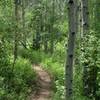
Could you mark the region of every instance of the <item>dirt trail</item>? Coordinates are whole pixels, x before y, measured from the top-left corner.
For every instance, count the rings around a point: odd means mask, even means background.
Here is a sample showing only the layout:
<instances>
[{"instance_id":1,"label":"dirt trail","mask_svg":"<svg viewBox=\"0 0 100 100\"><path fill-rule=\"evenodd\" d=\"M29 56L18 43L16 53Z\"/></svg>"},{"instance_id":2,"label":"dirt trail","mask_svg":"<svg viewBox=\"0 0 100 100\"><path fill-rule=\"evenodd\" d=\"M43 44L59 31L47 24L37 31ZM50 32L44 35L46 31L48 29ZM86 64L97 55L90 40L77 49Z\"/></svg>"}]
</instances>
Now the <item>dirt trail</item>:
<instances>
[{"instance_id":1,"label":"dirt trail","mask_svg":"<svg viewBox=\"0 0 100 100\"><path fill-rule=\"evenodd\" d=\"M40 89L39 90L36 94L37 95L31 95L30 100L51 100L51 96L52 92L51 87L51 79L49 74L44 70L43 69L41 66L38 66L34 65L34 69L36 72L39 78L38 81L39 81L39 85Z\"/></svg>"}]
</instances>

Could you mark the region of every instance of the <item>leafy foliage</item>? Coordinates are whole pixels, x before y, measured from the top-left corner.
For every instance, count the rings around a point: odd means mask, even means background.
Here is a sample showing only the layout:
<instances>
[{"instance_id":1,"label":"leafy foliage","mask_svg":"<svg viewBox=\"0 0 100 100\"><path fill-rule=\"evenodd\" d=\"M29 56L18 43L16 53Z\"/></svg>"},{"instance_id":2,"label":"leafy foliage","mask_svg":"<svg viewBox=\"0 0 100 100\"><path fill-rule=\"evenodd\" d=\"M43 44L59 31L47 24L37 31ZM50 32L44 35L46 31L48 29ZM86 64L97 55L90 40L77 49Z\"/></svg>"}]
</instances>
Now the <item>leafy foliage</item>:
<instances>
[{"instance_id":1,"label":"leafy foliage","mask_svg":"<svg viewBox=\"0 0 100 100\"><path fill-rule=\"evenodd\" d=\"M14 71L12 71L12 67L9 60L5 60L9 58L8 56L7 58L7 53L2 51L4 51L4 46L1 46L0 53L0 55L2 55L0 58L0 62L2 61L2 63L0 63L1 65L0 66L0 100L26 100L27 95L28 96L27 94L36 89L36 81L37 77L35 72L33 70L31 64L28 60L20 58L17 60L14 68ZM4 57L2 54L5 54Z\"/></svg>"}]
</instances>

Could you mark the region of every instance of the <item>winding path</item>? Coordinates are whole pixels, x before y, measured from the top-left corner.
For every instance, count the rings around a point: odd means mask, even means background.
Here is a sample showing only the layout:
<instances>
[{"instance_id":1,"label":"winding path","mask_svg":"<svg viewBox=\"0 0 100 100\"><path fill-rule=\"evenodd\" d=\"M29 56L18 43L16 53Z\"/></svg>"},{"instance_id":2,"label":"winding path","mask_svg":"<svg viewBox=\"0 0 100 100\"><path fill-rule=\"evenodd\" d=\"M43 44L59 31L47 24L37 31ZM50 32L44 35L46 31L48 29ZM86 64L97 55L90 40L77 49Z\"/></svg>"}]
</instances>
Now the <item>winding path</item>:
<instances>
[{"instance_id":1,"label":"winding path","mask_svg":"<svg viewBox=\"0 0 100 100\"><path fill-rule=\"evenodd\" d=\"M51 100L52 91L51 86L51 79L49 74L40 66L38 66L34 65L33 67L37 74L39 79L38 78L39 86L40 87L38 92L34 95L34 94L31 95L30 100Z\"/></svg>"}]
</instances>

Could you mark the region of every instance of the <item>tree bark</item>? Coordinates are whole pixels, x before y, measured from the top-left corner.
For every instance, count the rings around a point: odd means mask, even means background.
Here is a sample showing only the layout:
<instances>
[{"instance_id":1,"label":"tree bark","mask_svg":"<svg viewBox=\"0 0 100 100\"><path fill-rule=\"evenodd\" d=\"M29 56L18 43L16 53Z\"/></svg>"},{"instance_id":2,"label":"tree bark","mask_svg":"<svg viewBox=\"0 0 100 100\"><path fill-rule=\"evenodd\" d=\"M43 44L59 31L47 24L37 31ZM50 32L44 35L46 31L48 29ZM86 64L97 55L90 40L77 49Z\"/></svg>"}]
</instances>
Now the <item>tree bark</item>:
<instances>
[{"instance_id":1,"label":"tree bark","mask_svg":"<svg viewBox=\"0 0 100 100\"><path fill-rule=\"evenodd\" d=\"M23 44L26 49L26 38L25 25L25 0L22 0L22 19L23 31L22 30L23 34Z\"/></svg>"},{"instance_id":2,"label":"tree bark","mask_svg":"<svg viewBox=\"0 0 100 100\"><path fill-rule=\"evenodd\" d=\"M53 30L54 23L55 17L54 19L55 7L55 0L53 0L52 3L52 13L51 26L51 30L50 28L51 32L50 30L51 35L50 42L50 49L51 55L54 51L54 28Z\"/></svg>"},{"instance_id":3,"label":"tree bark","mask_svg":"<svg viewBox=\"0 0 100 100\"><path fill-rule=\"evenodd\" d=\"M19 16L18 9L19 8L18 3L19 3L18 0L15 0L15 22L16 20L15 30L14 43L14 64L12 65L14 65L18 55L17 53L18 49L18 22L19 18L18 14Z\"/></svg>"},{"instance_id":4,"label":"tree bark","mask_svg":"<svg viewBox=\"0 0 100 100\"><path fill-rule=\"evenodd\" d=\"M75 0L69 0L68 3L68 11L69 25L69 34L68 43L67 58L66 64L65 69L66 67L65 71L66 83L66 96L67 100L73 100L73 67L74 53L75 42L76 30L77 32L76 26L77 28L76 23L76 5Z\"/></svg>"},{"instance_id":5,"label":"tree bark","mask_svg":"<svg viewBox=\"0 0 100 100\"><path fill-rule=\"evenodd\" d=\"M48 51L48 42L47 37L48 33L47 24L48 20L47 19L47 0L46 0L45 9L45 35L44 40L45 38L44 43L44 52L47 53Z\"/></svg>"}]
</instances>

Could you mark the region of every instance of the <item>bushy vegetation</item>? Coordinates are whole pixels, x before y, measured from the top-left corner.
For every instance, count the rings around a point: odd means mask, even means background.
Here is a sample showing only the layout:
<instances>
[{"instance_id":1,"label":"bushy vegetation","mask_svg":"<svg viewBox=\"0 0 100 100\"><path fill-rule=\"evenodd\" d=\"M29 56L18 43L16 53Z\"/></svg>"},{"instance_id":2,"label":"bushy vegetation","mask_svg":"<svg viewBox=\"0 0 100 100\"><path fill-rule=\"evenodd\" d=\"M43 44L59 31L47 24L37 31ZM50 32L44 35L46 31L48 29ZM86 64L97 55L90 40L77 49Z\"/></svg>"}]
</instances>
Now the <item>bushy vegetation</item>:
<instances>
[{"instance_id":1,"label":"bushy vegetation","mask_svg":"<svg viewBox=\"0 0 100 100\"><path fill-rule=\"evenodd\" d=\"M35 85L36 87L37 78L36 73L32 67L32 65L28 60L21 58L19 58L16 62L14 70L15 76L17 78L22 79L23 83L27 85L25 86L32 88L32 89L36 89ZM22 66L23 66L23 67L22 68ZM23 86L24 86L24 85L23 84Z\"/></svg>"},{"instance_id":2,"label":"bushy vegetation","mask_svg":"<svg viewBox=\"0 0 100 100\"><path fill-rule=\"evenodd\" d=\"M16 62L14 68L12 65L10 59L10 57L9 57L7 52L6 51L4 52L3 53L4 49L8 46L4 45L1 44L0 51L0 57L1 55L0 60L0 100L26 100L26 99L28 95L31 91L36 90L36 86L37 78L36 74L33 69L31 63L27 60L23 58L18 58Z\"/></svg>"},{"instance_id":3,"label":"bushy vegetation","mask_svg":"<svg viewBox=\"0 0 100 100\"><path fill-rule=\"evenodd\" d=\"M63 100L64 98L64 89L65 91L64 86L64 69L63 64L62 64L58 62L53 62L53 60L51 56L50 58L44 59L46 60L42 62L42 66L44 66L44 68L53 76L51 76L53 79L53 85L54 91L55 93L53 94L55 94L54 97L55 100ZM60 99L57 99L58 98Z\"/></svg>"},{"instance_id":4,"label":"bushy vegetation","mask_svg":"<svg viewBox=\"0 0 100 100\"><path fill-rule=\"evenodd\" d=\"M43 54L38 51L34 51L30 49L20 49L19 51L19 55L24 58L29 59L30 62L32 63L39 64L40 61L41 63L42 57Z\"/></svg>"},{"instance_id":5,"label":"bushy vegetation","mask_svg":"<svg viewBox=\"0 0 100 100\"><path fill-rule=\"evenodd\" d=\"M47 69L47 71L51 76L53 83L52 82L52 87L54 91L55 96L54 94L52 98L54 100L64 100L64 96L65 98L64 93L65 90L64 85L64 66L63 68L64 64L64 59L65 59L64 55L65 57L64 53L65 53L64 51L60 52L60 47L58 45L57 49L59 51L55 51L55 53L51 56L52 55L48 53L48 54L43 53L45 52L39 51L33 51L29 49L22 49L18 52L21 52L19 53L21 57L28 59L33 63L36 64L40 64L46 71ZM62 46L60 43L59 45ZM60 56L59 54L60 53Z\"/></svg>"}]
</instances>

